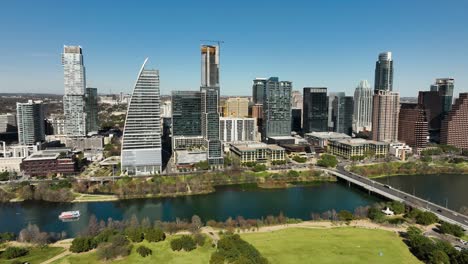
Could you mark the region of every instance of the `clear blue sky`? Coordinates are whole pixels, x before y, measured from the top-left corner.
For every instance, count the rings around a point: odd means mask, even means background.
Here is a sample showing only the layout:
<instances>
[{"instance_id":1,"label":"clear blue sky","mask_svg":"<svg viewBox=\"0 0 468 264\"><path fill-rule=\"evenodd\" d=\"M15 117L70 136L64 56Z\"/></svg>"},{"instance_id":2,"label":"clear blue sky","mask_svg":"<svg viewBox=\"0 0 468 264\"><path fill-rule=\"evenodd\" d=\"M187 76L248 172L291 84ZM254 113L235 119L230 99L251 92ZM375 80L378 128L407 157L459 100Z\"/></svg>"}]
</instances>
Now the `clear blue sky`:
<instances>
[{"instance_id":1,"label":"clear blue sky","mask_svg":"<svg viewBox=\"0 0 468 264\"><path fill-rule=\"evenodd\" d=\"M59 57L64 45L82 45L84 52L88 86L97 87L100 93L130 92L144 57L150 57L150 66L160 69L162 94L167 94L172 90L197 90L200 83L200 61L199 46L202 39L225 40L221 53L221 90L223 95L251 95L252 78L259 77L277 76L282 80L292 81L294 89L302 90L303 86L326 86L331 91L344 91L351 95L360 79L368 79L373 86L375 61L380 51L393 51L395 72L394 89L401 92L402 96L416 96L418 90L426 90L436 77L455 77L456 94L468 90L468 1L397 0L387 1L368 0L364 1L271 1L178 1L174 0L158 1L26 1L3 1L0 5L0 92L38 92L63 93L63 71Z\"/></svg>"}]
</instances>

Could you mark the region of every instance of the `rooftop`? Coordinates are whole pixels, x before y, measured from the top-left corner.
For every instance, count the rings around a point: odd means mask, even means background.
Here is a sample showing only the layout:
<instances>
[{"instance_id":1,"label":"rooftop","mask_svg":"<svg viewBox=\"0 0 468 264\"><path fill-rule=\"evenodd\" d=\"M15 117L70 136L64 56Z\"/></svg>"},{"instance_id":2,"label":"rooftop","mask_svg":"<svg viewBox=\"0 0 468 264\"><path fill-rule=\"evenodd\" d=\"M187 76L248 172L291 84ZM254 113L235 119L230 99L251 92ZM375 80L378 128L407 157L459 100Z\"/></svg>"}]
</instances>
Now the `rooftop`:
<instances>
[{"instance_id":1,"label":"rooftop","mask_svg":"<svg viewBox=\"0 0 468 264\"><path fill-rule=\"evenodd\" d=\"M312 133L307 133L304 135L323 139L350 139L352 138L348 135L343 133L331 132L310 132Z\"/></svg>"},{"instance_id":2,"label":"rooftop","mask_svg":"<svg viewBox=\"0 0 468 264\"><path fill-rule=\"evenodd\" d=\"M353 138L351 139L345 139L333 140L334 142L338 142L338 143L350 145L354 146L358 146L366 144L381 145L387 145L390 143L385 142L370 140L363 139L359 138Z\"/></svg>"}]
</instances>

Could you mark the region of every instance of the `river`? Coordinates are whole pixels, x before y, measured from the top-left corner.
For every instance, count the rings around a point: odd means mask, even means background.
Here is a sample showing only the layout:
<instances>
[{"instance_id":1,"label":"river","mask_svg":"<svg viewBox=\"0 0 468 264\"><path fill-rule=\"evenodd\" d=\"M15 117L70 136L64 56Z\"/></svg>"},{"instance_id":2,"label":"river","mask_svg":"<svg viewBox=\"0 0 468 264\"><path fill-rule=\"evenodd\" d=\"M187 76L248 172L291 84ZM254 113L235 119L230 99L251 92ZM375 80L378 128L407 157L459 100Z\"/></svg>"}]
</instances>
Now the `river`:
<instances>
[{"instance_id":1,"label":"river","mask_svg":"<svg viewBox=\"0 0 468 264\"><path fill-rule=\"evenodd\" d=\"M94 214L98 220L106 220L110 217L116 220L129 219L134 213L140 220L146 216L152 221L156 220L171 221L177 218L184 219L190 219L195 213L204 221L212 220L223 221L230 217L240 216L257 219L269 215L277 215L281 212L288 217L310 219L311 212L323 212L330 209L352 211L359 206L371 205L382 200L358 189L340 183L326 182L309 186L295 187L283 189L262 189L254 187L236 186L227 186L217 188L216 192L210 194L170 198L140 199L106 202L71 203L25 202L0 204L0 232L18 232L29 223L36 224L42 231L53 232L60 232L65 231L69 236L73 236L86 227L90 216ZM61 211L79 210L81 214L80 220L73 222L62 222L57 218Z\"/></svg>"}]
</instances>

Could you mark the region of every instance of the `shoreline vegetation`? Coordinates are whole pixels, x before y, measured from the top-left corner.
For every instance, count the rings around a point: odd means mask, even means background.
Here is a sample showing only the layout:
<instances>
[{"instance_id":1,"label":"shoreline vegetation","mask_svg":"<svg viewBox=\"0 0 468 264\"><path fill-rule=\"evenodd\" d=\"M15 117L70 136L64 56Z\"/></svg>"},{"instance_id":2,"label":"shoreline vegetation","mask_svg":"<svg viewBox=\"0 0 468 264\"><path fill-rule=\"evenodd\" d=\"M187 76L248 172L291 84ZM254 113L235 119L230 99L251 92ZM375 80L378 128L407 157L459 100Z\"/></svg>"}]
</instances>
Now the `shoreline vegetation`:
<instances>
[{"instance_id":1,"label":"shoreline vegetation","mask_svg":"<svg viewBox=\"0 0 468 264\"><path fill-rule=\"evenodd\" d=\"M141 199L201 195L215 192L217 187L248 184L252 184L259 188L269 189L278 188L284 188L328 182L334 182L337 178L319 170L310 169L300 171L292 170L276 172L268 171L262 171L258 172L248 171L208 172L196 175L162 176L156 176L145 178L137 178L125 177L114 182L94 183L79 180L73 182L66 180L54 183L41 183L34 185L27 183L15 184L5 187L0 187L0 202L21 202L29 200L39 200L51 202L94 202L113 201L129 199Z\"/></svg>"},{"instance_id":2,"label":"shoreline vegetation","mask_svg":"<svg viewBox=\"0 0 468 264\"><path fill-rule=\"evenodd\" d=\"M351 172L370 178L379 178L391 176L406 175L415 175L419 174L423 175L436 174L468 174L468 162L458 162L458 163L446 161L422 162L424 161L410 161L406 162L395 162L381 163L366 165L352 165L348 168Z\"/></svg>"}]
</instances>

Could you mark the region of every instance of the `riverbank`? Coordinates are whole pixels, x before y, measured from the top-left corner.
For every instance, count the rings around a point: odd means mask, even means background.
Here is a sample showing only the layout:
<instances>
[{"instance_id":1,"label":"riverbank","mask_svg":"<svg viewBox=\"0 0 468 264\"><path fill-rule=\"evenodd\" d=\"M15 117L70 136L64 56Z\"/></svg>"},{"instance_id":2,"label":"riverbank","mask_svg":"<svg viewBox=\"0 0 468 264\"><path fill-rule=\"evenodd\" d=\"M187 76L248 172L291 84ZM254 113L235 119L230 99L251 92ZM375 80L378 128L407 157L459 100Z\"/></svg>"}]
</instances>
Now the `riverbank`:
<instances>
[{"instance_id":1,"label":"riverbank","mask_svg":"<svg viewBox=\"0 0 468 264\"><path fill-rule=\"evenodd\" d=\"M455 163L443 162L445 161L427 162L418 161L416 162L390 162L367 165L354 165L350 166L349 170L354 173L370 178L376 178L403 175L418 175L441 174L468 174L468 162Z\"/></svg>"}]
</instances>

